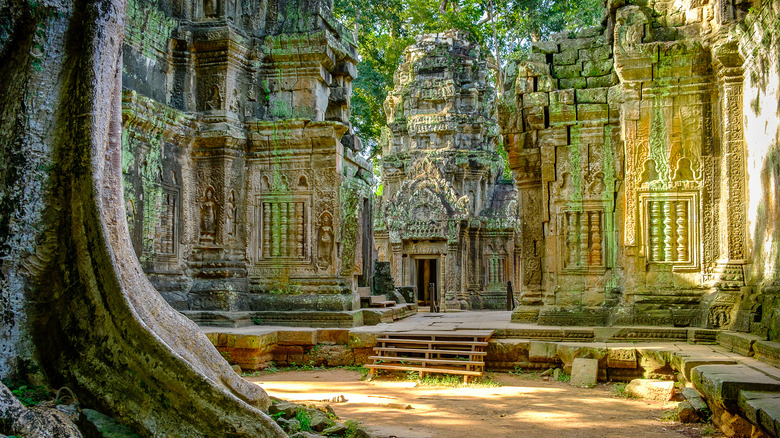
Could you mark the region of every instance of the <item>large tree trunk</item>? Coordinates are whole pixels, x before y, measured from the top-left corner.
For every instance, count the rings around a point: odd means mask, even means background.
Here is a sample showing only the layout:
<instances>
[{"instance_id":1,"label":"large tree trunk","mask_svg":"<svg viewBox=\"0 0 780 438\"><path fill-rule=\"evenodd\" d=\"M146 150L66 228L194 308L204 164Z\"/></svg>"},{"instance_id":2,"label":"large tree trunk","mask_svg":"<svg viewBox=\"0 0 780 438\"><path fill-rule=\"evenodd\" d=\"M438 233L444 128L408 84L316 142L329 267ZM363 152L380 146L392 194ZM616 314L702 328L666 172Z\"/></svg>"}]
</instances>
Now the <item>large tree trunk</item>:
<instances>
[{"instance_id":1,"label":"large tree trunk","mask_svg":"<svg viewBox=\"0 0 780 438\"><path fill-rule=\"evenodd\" d=\"M39 368L53 387L66 384L74 389L81 402L118 418L144 436L286 436L274 422L260 411L269 405L266 392L240 378L194 325L167 305L147 280L132 249L125 216L121 177L121 55L124 7L123 0L0 0L0 149L0 320L4 326L0 338L0 374Z\"/></svg>"}]
</instances>

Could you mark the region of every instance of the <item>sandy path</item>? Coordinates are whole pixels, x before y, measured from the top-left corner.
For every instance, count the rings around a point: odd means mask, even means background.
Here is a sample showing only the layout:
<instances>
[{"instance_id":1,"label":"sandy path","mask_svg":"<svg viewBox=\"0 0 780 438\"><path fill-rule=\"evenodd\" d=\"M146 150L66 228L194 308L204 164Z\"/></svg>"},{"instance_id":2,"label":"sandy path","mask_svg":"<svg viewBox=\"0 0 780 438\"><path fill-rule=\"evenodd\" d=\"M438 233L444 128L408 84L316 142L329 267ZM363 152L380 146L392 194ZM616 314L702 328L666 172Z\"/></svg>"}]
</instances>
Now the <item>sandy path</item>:
<instances>
[{"instance_id":1,"label":"sandy path","mask_svg":"<svg viewBox=\"0 0 780 438\"><path fill-rule=\"evenodd\" d=\"M630 437L635 438L700 437L700 426L664 421L660 419L664 411L676 405L649 401L615 397L610 386L600 385L594 388L576 388L564 383L497 373L488 375L504 386L475 388L415 387L417 382L392 380L385 377L369 382L361 381L359 373L340 369L333 370L280 372L247 379L261 385L270 395L295 402L313 403L319 405L329 404L342 419L355 419L361 421L380 437L417 438L497 437L546 438L571 437ZM322 402L340 395L348 400L343 403ZM413 409L404 409L409 404Z\"/></svg>"}]
</instances>

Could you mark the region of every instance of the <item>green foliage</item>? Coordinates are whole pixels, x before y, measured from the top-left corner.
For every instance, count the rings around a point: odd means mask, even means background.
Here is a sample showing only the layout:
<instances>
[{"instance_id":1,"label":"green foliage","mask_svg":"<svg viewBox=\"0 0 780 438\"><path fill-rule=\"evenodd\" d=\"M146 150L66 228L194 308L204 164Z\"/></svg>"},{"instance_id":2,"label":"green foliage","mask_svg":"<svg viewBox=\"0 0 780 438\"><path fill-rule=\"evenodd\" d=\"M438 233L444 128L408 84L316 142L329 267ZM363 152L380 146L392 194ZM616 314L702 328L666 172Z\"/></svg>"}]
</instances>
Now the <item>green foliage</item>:
<instances>
[{"instance_id":1,"label":"green foliage","mask_svg":"<svg viewBox=\"0 0 780 438\"><path fill-rule=\"evenodd\" d=\"M311 419L309 413L305 409L301 408L296 411L295 419L300 423L301 430L306 432L311 431Z\"/></svg>"},{"instance_id":2,"label":"green foliage","mask_svg":"<svg viewBox=\"0 0 780 438\"><path fill-rule=\"evenodd\" d=\"M227 362L232 364L232 356L230 352L226 351L220 351L220 354Z\"/></svg>"},{"instance_id":3,"label":"green foliage","mask_svg":"<svg viewBox=\"0 0 780 438\"><path fill-rule=\"evenodd\" d=\"M613 385L612 389L616 396L626 398L634 398L634 396L630 393L626 391L627 383L623 382L618 382Z\"/></svg>"},{"instance_id":4,"label":"green foliage","mask_svg":"<svg viewBox=\"0 0 780 438\"><path fill-rule=\"evenodd\" d=\"M46 400L52 399L54 395L49 389L43 386L35 386L23 381L12 381L8 379L3 379L2 383L9 388L16 398L25 406L35 406Z\"/></svg>"},{"instance_id":5,"label":"green foliage","mask_svg":"<svg viewBox=\"0 0 780 438\"><path fill-rule=\"evenodd\" d=\"M353 438L358 436L358 431L360 428L360 423L354 420L348 420L344 423L347 427L347 428L344 434L344 438Z\"/></svg>"},{"instance_id":6,"label":"green foliage","mask_svg":"<svg viewBox=\"0 0 780 438\"><path fill-rule=\"evenodd\" d=\"M570 382L571 378L571 376L565 372L561 370L558 374L557 380L561 382L567 383Z\"/></svg>"},{"instance_id":7,"label":"green foliage","mask_svg":"<svg viewBox=\"0 0 780 438\"><path fill-rule=\"evenodd\" d=\"M466 0L448 1L444 13L440 9L445 3L440 0L388 0L380 2L369 0L334 0L334 14L338 20L355 30L361 61L358 65L358 77L353 83L353 94L351 102L352 123L371 157L380 155L381 128L387 125L382 102L393 87L393 75L401 61L405 49L421 34L439 32L455 28L469 32L472 39L491 53L502 67L519 51L527 50L531 41L541 40L553 32L574 31L598 24L603 8L601 0L509 0L502 2L491 0Z\"/></svg>"}]
</instances>

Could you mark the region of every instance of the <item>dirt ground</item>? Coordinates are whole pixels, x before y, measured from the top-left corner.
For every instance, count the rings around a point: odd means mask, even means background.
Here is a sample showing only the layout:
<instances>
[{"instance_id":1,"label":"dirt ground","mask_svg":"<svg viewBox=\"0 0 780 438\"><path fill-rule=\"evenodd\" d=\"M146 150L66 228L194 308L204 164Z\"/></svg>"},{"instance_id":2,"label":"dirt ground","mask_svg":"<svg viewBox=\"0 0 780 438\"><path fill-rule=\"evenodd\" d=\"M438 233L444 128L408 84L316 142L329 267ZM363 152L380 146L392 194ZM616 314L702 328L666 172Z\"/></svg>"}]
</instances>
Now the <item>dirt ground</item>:
<instances>
[{"instance_id":1,"label":"dirt ground","mask_svg":"<svg viewBox=\"0 0 780 438\"><path fill-rule=\"evenodd\" d=\"M492 387L472 387L418 386L416 382L381 376L369 382L362 381L360 373L341 369L315 371L287 371L247 378L261 386L272 396L299 403L331 406L342 420L351 419L359 420L379 437L415 438L440 437L444 438L471 437L553 438L566 437L622 437L643 438L721 436L712 433L712 426L683 424L662 419L664 412L674 408L675 402L666 403L617 397L611 384L601 384L593 388L578 388L559 381L545 381L537 376L520 376L504 373L487 373L487 377L502 386ZM342 396L346 401L332 402Z\"/></svg>"}]
</instances>

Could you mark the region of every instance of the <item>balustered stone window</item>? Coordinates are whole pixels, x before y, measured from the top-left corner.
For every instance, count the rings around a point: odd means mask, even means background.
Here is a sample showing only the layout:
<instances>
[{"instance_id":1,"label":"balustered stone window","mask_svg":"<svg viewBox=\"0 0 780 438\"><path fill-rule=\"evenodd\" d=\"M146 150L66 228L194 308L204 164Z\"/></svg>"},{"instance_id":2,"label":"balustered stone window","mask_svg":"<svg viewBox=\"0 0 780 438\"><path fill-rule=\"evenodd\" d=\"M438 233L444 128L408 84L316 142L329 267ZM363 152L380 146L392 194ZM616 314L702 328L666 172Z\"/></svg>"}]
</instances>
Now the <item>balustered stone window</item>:
<instances>
[{"instance_id":1,"label":"balustered stone window","mask_svg":"<svg viewBox=\"0 0 780 438\"><path fill-rule=\"evenodd\" d=\"M679 194L675 193L646 193L640 195L644 246L646 259L651 263L672 265L683 268L695 268L698 264L697 250L698 244L698 205L696 193Z\"/></svg>"},{"instance_id":2,"label":"balustered stone window","mask_svg":"<svg viewBox=\"0 0 780 438\"><path fill-rule=\"evenodd\" d=\"M608 230L611 230L611 222L604 203L592 202L584 202L581 208L560 208L557 220L557 225L560 249L558 261L564 270L573 271L598 269L602 270L609 267L609 254L608 249L609 245Z\"/></svg>"},{"instance_id":3,"label":"balustered stone window","mask_svg":"<svg viewBox=\"0 0 780 438\"><path fill-rule=\"evenodd\" d=\"M262 261L279 260L302 260L308 257L309 250L308 245L310 230L310 224L308 202L304 199L291 199L287 196L287 199L266 198L257 204L259 220L258 259Z\"/></svg>"}]
</instances>

